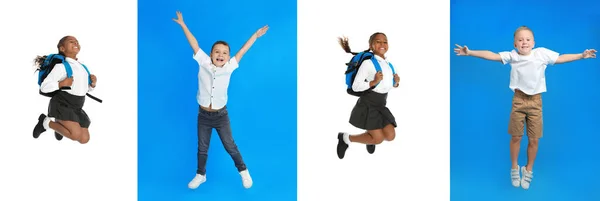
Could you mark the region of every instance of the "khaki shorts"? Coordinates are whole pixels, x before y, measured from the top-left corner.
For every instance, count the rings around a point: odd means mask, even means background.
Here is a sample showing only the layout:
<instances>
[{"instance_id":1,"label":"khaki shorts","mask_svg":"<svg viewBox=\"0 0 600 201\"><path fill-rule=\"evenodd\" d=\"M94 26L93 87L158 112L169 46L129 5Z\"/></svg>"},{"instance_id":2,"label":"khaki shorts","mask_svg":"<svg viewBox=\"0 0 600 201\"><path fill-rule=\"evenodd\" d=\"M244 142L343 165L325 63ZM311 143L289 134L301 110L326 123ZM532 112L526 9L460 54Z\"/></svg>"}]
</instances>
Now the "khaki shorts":
<instances>
[{"instance_id":1,"label":"khaki shorts","mask_svg":"<svg viewBox=\"0 0 600 201\"><path fill-rule=\"evenodd\" d=\"M532 95L528 95L519 90L515 90L512 102L512 109L510 115L510 119L508 129L508 133L514 136L523 136L525 125L527 129L527 137L540 138L543 136L542 100L541 94Z\"/></svg>"}]
</instances>

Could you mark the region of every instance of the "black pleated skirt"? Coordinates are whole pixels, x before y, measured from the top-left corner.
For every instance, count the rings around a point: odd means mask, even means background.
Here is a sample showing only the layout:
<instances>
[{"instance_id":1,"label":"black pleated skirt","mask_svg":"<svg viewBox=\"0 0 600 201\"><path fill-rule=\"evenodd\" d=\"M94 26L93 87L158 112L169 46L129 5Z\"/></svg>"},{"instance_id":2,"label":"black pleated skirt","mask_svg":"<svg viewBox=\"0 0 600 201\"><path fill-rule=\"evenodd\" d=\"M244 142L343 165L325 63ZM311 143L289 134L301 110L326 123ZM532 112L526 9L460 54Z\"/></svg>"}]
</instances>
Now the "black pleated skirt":
<instances>
[{"instance_id":1,"label":"black pleated skirt","mask_svg":"<svg viewBox=\"0 0 600 201\"><path fill-rule=\"evenodd\" d=\"M361 129L368 130L372 130L381 129L390 124L397 128L395 118L391 112L386 106L387 100L387 94L382 94L372 91L368 91L363 94L358 100L351 113L349 122L354 126Z\"/></svg>"},{"instance_id":2,"label":"black pleated skirt","mask_svg":"<svg viewBox=\"0 0 600 201\"><path fill-rule=\"evenodd\" d=\"M64 91L60 91L51 98L49 105L48 112L48 116L56 119L57 120L78 122L82 128L89 128L91 122L88 116L82 108L84 104L85 100L85 96L76 96L68 93Z\"/></svg>"}]
</instances>

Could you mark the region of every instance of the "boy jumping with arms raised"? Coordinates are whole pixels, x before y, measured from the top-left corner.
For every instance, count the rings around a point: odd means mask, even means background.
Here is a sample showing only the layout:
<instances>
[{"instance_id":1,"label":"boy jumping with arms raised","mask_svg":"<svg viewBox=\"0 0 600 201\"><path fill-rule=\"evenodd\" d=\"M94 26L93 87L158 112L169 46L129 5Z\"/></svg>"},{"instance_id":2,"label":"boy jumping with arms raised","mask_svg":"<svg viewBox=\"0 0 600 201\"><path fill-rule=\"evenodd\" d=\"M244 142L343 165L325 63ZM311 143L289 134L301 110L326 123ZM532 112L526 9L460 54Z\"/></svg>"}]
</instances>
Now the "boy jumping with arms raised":
<instances>
[{"instance_id":1,"label":"boy jumping with arms raised","mask_svg":"<svg viewBox=\"0 0 600 201\"><path fill-rule=\"evenodd\" d=\"M456 45L454 52L460 56L472 56L488 60L500 62L511 65L510 82L509 88L514 92L508 128L508 132L512 137L510 143L510 155L512 163L511 174L511 178L513 186L528 189L533 177L533 167L538 148L538 141L543 135L542 101L541 94L546 92L546 87L545 72L547 65L560 64L582 59L595 58L596 50L590 49L578 54L566 54L560 55L557 52L541 47L534 49L535 42L532 30L525 26L521 26L514 32L514 46L515 50L496 53L485 50L470 50L465 46ZM525 124L527 129L528 142L528 158L526 166L519 167L518 162L518 157L521 139L524 134Z\"/></svg>"}]
</instances>

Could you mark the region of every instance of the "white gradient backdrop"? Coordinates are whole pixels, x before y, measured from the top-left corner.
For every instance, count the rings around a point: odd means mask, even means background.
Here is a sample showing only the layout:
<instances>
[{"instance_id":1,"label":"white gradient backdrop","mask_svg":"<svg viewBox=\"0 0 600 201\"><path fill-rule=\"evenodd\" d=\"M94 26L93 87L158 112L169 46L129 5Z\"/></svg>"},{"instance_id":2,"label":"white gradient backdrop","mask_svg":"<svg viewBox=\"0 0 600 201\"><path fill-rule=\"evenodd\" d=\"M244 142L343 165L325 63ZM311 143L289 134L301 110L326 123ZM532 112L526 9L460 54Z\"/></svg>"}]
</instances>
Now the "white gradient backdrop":
<instances>
[{"instance_id":1,"label":"white gradient backdrop","mask_svg":"<svg viewBox=\"0 0 600 201\"><path fill-rule=\"evenodd\" d=\"M426 200L449 200L450 185L449 130L450 118L449 55L449 0L412 1L375 0L371 1L343 0L320 1L314 0L299 0L298 18L298 196L300 201L332 199L337 200ZM352 57L341 49L336 40L337 36L348 36L353 52L368 49L368 37L375 32L384 32L388 36L389 50L386 55L395 67L401 78L400 86L389 93L388 106L397 119L396 140L379 145L373 155L368 154L363 144L351 144L343 160L338 159L336 154L337 132L344 131L354 134L364 132L348 124L350 112L357 99L345 92L345 64Z\"/></svg>"},{"instance_id":2,"label":"white gradient backdrop","mask_svg":"<svg viewBox=\"0 0 600 201\"><path fill-rule=\"evenodd\" d=\"M0 56L2 60L0 78L0 85L3 93L0 103L2 136L0 143L0 200L74 200L137 200L137 4L135 0L80 1L74 0L21 0L19 1L1 1L0 6L0 26L2 30L0 40ZM84 107L91 119L90 133L91 138L88 144L82 145L65 138L61 141L55 140L53 131L47 131L37 139L33 139L32 131L40 114L47 113L49 99L38 94L37 75L34 71L33 60L36 55L43 55L57 52L56 46L59 39L66 35L73 35L78 39L81 45L80 59L98 79L96 91L92 93L105 101L100 103L88 98Z\"/></svg>"}]
</instances>

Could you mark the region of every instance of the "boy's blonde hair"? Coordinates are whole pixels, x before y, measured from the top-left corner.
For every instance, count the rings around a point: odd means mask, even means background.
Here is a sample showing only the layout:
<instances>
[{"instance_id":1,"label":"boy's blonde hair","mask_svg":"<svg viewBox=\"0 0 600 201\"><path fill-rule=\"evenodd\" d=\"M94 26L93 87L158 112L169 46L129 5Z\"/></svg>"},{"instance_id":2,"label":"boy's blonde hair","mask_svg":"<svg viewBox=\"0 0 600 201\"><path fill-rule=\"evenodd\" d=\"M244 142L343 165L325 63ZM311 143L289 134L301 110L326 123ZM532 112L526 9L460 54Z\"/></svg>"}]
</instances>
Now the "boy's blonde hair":
<instances>
[{"instance_id":1,"label":"boy's blonde hair","mask_svg":"<svg viewBox=\"0 0 600 201\"><path fill-rule=\"evenodd\" d=\"M516 37L516 34L521 31L526 30L531 32L533 36L533 31L528 27L524 25L522 26L519 27L519 29L518 27L514 33L513 37Z\"/></svg>"}]
</instances>

